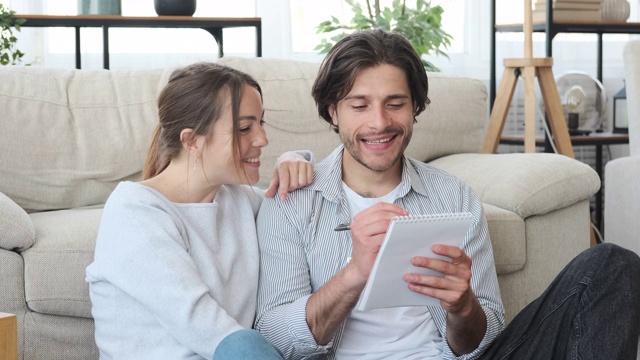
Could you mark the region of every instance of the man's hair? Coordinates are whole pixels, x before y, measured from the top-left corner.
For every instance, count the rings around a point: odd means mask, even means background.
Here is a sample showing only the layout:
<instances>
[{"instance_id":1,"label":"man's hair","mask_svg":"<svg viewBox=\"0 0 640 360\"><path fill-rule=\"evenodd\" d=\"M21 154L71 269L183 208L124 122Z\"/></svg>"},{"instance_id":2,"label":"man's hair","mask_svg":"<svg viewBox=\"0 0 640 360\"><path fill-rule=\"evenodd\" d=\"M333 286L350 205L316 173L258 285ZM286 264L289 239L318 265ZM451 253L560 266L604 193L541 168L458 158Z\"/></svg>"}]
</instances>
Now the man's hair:
<instances>
[{"instance_id":1,"label":"man's hair","mask_svg":"<svg viewBox=\"0 0 640 360\"><path fill-rule=\"evenodd\" d=\"M333 126L329 106L335 105L351 91L356 78L362 70L385 64L395 66L403 70L406 76L413 104L416 110L415 116L420 114L430 102L428 95L428 79L422 61L409 42L400 34L387 32L383 30L377 30L356 32L348 35L335 44L321 63L320 68L312 89L312 94L317 106L319 115L333 127L337 133L337 128Z\"/></svg>"}]
</instances>

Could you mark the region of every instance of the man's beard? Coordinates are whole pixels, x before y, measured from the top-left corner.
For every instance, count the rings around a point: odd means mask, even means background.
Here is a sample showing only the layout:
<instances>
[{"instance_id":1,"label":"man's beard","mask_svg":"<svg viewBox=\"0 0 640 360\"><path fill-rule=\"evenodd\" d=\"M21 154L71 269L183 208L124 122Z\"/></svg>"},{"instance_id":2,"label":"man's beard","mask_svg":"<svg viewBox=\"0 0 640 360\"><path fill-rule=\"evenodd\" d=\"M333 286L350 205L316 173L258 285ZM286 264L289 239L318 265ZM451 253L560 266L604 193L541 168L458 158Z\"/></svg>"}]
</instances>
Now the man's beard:
<instances>
[{"instance_id":1,"label":"man's beard","mask_svg":"<svg viewBox=\"0 0 640 360\"><path fill-rule=\"evenodd\" d=\"M409 129L406 134L401 128L393 128L385 131L385 132L378 134L369 134L356 136L356 142L353 141L342 132L339 133L340 138L345 148L349 153L353 159L368 169L377 172L383 172L391 168L400 160L412 137L412 129ZM361 151L361 148L358 143L360 143L362 138L366 138L367 136L378 135L387 135L385 134L398 136L406 135L403 140L399 148L397 153L393 159L387 163L383 164L367 163Z\"/></svg>"}]
</instances>

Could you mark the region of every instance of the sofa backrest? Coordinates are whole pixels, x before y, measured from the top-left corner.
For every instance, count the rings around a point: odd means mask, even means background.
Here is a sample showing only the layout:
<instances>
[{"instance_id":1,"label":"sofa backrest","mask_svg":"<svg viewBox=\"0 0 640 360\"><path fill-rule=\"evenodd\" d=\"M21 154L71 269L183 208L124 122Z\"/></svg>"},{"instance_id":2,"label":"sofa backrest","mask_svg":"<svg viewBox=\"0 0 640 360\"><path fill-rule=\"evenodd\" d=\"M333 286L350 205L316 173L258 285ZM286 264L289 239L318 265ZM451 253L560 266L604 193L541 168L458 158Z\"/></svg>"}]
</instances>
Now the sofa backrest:
<instances>
[{"instance_id":1,"label":"sofa backrest","mask_svg":"<svg viewBox=\"0 0 640 360\"><path fill-rule=\"evenodd\" d=\"M0 152L0 190L28 212L103 204L119 181L139 179L152 132L157 123L157 97L173 69L141 70L65 70L34 67L0 67ZM266 188L276 159L284 150L311 149L319 161L339 144L339 138L319 116L310 93L319 64L298 61L255 58L221 58L219 62L254 75L263 88L266 126L270 144L263 150L260 187ZM487 94L485 86L477 80L431 73L429 95L431 103L418 119L408 151L408 156L427 161L449 154L477 152L481 149L487 117Z\"/></svg>"},{"instance_id":2,"label":"sofa backrest","mask_svg":"<svg viewBox=\"0 0 640 360\"><path fill-rule=\"evenodd\" d=\"M137 177L142 167L152 131L157 123L156 96L166 82L168 74L166 70L146 71L68 70L15 66L0 68L0 121L2 128L0 135L0 190L27 211L62 209L103 203L119 181Z\"/></svg>"}]
</instances>

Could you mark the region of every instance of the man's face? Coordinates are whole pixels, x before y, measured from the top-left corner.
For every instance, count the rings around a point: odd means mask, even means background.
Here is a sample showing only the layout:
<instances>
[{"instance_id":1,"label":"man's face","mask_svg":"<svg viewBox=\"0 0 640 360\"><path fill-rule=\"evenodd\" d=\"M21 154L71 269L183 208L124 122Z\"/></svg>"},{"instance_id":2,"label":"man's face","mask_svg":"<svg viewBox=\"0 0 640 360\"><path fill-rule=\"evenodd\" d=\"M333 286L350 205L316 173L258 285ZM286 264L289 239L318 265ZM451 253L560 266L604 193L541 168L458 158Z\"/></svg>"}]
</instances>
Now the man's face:
<instances>
[{"instance_id":1,"label":"man's face","mask_svg":"<svg viewBox=\"0 0 640 360\"><path fill-rule=\"evenodd\" d=\"M351 90L344 99L340 100L335 108L331 108L332 121L339 129L339 134L346 150L343 157L343 167L348 168L355 166L360 166L375 172L385 172L391 169L400 171L401 165L399 161L411 138L414 115L414 108L405 73L400 68L386 64L377 66L360 71Z\"/></svg>"}]
</instances>

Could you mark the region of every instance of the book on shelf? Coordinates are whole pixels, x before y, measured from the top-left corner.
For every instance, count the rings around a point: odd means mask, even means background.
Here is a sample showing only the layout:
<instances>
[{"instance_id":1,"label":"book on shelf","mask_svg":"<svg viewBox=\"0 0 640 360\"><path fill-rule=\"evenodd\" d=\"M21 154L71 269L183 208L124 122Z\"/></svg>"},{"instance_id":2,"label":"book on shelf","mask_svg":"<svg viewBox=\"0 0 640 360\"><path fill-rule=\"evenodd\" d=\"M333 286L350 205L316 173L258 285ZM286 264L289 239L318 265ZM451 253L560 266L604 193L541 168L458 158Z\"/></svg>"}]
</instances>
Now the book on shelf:
<instances>
[{"instance_id":1,"label":"book on shelf","mask_svg":"<svg viewBox=\"0 0 640 360\"><path fill-rule=\"evenodd\" d=\"M575 10L557 9L553 11L553 18L554 22L561 22L565 21L576 22L600 22L601 20L600 10ZM546 22L546 11L534 10L532 13L532 21L538 23L542 23Z\"/></svg>"},{"instance_id":2,"label":"book on shelf","mask_svg":"<svg viewBox=\"0 0 640 360\"><path fill-rule=\"evenodd\" d=\"M601 2L554 2L551 7L555 10L559 9L576 10L600 10L601 6ZM547 4L545 0L539 1L535 3L534 9L536 10L545 11L547 7Z\"/></svg>"},{"instance_id":3,"label":"book on shelf","mask_svg":"<svg viewBox=\"0 0 640 360\"><path fill-rule=\"evenodd\" d=\"M595 4L593 3L601 4L605 1L603 0L552 0L551 2L554 4L577 4L584 3ZM542 3L546 4L548 0L536 0L536 4Z\"/></svg>"}]
</instances>

